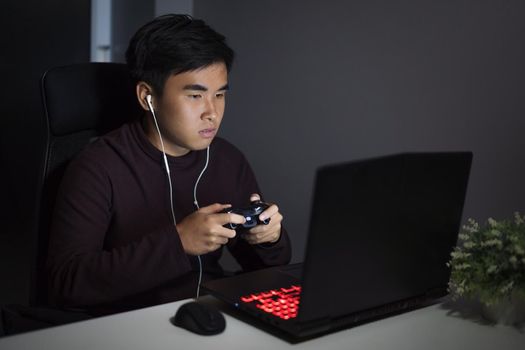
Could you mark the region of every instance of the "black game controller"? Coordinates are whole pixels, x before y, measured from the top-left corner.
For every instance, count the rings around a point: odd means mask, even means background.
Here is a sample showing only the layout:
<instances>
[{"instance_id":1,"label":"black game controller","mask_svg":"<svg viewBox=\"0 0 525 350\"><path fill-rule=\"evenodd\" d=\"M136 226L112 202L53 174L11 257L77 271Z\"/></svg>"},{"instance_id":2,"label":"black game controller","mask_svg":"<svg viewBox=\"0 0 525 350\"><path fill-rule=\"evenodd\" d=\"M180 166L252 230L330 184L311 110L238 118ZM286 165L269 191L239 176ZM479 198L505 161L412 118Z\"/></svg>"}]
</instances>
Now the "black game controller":
<instances>
[{"instance_id":1,"label":"black game controller","mask_svg":"<svg viewBox=\"0 0 525 350\"><path fill-rule=\"evenodd\" d=\"M232 213L240 215L245 218L245 223L241 225L245 228L249 228L257 226L262 224L267 225L270 221L270 219L260 220L259 215L266 210L269 206L268 204L261 201L254 201L249 207L241 208L228 208L223 210L224 213ZM225 228L235 229L239 226L237 225L239 224L229 223L223 226L227 227Z\"/></svg>"}]
</instances>

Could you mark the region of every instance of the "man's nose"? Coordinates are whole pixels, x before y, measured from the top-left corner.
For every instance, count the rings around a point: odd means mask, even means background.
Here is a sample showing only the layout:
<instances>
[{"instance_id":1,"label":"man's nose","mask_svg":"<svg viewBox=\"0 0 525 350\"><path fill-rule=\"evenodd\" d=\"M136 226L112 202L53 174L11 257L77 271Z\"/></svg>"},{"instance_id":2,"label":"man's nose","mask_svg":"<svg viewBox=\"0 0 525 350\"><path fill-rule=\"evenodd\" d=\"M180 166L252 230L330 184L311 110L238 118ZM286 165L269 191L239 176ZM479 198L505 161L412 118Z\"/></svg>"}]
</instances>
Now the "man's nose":
<instances>
[{"instance_id":1,"label":"man's nose","mask_svg":"<svg viewBox=\"0 0 525 350\"><path fill-rule=\"evenodd\" d=\"M213 102L208 100L206 104L206 107L202 115L202 119L209 120L213 120L217 118L217 109L214 103Z\"/></svg>"}]
</instances>

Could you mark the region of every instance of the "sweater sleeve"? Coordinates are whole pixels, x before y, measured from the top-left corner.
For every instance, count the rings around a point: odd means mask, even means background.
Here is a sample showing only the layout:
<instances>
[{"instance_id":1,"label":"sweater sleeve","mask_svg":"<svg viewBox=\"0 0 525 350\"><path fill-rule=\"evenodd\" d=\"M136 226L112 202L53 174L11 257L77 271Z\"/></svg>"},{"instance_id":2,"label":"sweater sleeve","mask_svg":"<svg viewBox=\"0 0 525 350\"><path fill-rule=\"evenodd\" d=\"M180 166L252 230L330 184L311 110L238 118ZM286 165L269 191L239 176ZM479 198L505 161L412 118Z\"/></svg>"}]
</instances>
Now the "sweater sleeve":
<instances>
[{"instance_id":1,"label":"sweater sleeve","mask_svg":"<svg viewBox=\"0 0 525 350\"><path fill-rule=\"evenodd\" d=\"M64 175L57 197L51 227L47 266L50 294L53 303L68 307L82 307L110 302L151 289L190 271L191 267L174 226L170 225L145 232L139 239L128 244L109 249L103 248L112 218L112 181L103 168L95 162L80 158L72 162Z\"/></svg>"},{"instance_id":2,"label":"sweater sleeve","mask_svg":"<svg viewBox=\"0 0 525 350\"><path fill-rule=\"evenodd\" d=\"M243 228L237 228L238 233L235 239L231 240L227 246L229 250L243 269L245 271L249 271L272 266L289 264L291 257L291 246L289 237L284 227L281 227L281 234L278 241L270 244L252 245L240 238ZM239 186L237 191L239 203L247 202L252 193L258 193L263 196L260 190L253 171L247 160L243 158L243 162L240 168L238 179Z\"/></svg>"}]
</instances>

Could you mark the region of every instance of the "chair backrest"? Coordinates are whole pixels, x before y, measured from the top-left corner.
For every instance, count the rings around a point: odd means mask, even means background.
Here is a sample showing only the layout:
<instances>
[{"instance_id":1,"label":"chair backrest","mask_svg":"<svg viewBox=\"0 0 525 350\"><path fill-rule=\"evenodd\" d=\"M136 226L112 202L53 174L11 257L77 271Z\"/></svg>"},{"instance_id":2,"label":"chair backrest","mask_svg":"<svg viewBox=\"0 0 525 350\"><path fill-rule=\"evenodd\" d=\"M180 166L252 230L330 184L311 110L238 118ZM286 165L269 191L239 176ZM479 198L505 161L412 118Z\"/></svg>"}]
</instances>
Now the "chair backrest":
<instances>
[{"instance_id":1,"label":"chair backrest","mask_svg":"<svg viewBox=\"0 0 525 350\"><path fill-rule=\"evenodd\" d=\"M111 63L85 63L53 68L44 73L41 82L41 87L46 127L45 154L40 170L37 216L35 256L31 278L30 305L47 305L47 282L45 267L49 238L50 221L57 191L65 169L69 161L87 144L98 137L141 115L142 111L136 99L134 85L125 64Z\"/></svg>"}]
</instances>

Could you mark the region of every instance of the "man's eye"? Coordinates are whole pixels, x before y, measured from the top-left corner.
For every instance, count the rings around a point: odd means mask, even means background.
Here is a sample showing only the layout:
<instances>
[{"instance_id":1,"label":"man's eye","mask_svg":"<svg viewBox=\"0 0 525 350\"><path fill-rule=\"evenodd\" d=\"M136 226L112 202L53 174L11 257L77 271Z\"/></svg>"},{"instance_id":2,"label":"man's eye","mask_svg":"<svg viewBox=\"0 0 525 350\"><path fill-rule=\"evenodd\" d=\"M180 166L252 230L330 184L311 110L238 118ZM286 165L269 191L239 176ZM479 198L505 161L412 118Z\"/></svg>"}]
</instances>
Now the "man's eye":
<instances>
[{"instance_id":1,"label":"man's eye","mask_svg":"<svg viewBox=\"0 0 525 350\"><path fill-rule=\"evenodd\" d=\"M216 96L218 98L224 98L225 97L225 93L217 93Z\"/></svg>"},{"instance_id":2,"label":"man's eye","mask_svg":"<svg viewBox=\"0 0 525 350\"><path fill-rule=\"evenodd\" d=\"M193 94L188 96L193 99L197 99L201 97L201 95L199 94Z\"/></svg>"}]
</instances>

